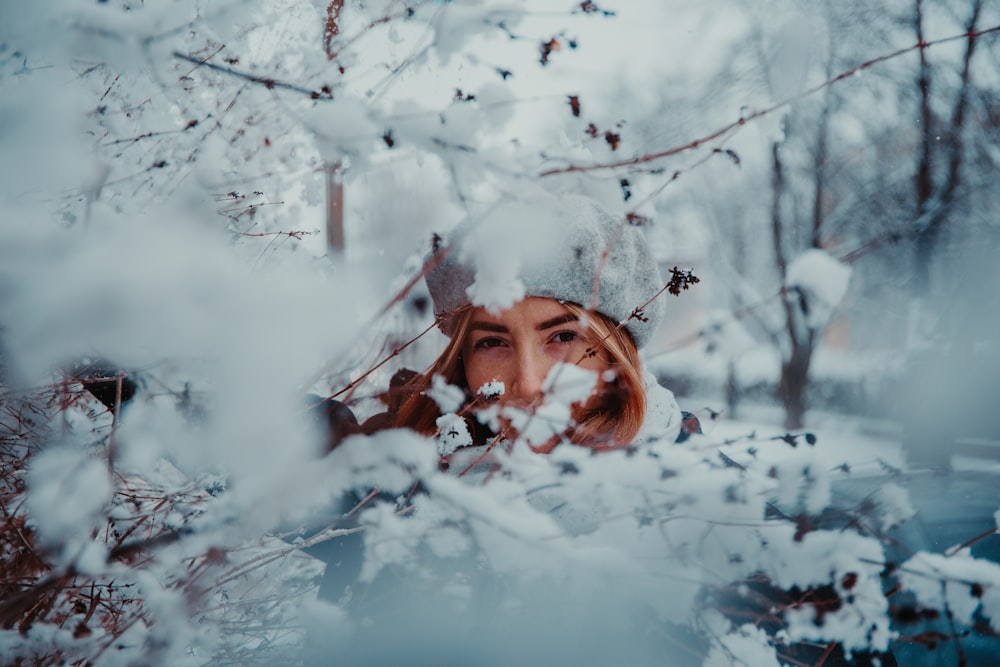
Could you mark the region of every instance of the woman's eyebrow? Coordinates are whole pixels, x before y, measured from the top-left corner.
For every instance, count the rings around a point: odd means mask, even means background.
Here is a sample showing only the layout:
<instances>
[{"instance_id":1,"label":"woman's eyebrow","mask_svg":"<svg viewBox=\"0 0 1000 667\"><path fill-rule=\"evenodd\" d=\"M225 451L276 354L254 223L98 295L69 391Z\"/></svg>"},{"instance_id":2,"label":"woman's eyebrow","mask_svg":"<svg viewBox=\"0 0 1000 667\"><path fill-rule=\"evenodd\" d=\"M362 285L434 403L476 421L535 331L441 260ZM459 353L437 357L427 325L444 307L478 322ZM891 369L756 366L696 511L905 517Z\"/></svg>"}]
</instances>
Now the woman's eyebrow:
<instances>
[{"instance_id":1,"label":"woman's eyebrow","mask_svg":"<svg viewBox=\"0 0 1000 667\"><path fill-rule=\"evenodd\" d=\"M509 333L508 328L502 325L488 322L477 321L471 323L469 327L470 331L475 330L486 331L498 333Z\"/></svg>"},{"instance_id":2,"label":"woman's eyebrow","mask_svg":"<svg viewBox=\"0 0 1000 667\"><path fill-rule=\"evenodd\" d=\"M541 331L568 323L578 321L578 317L570 312L545 321L535 326L536 330Z\"/></svg>"}]
</instances>

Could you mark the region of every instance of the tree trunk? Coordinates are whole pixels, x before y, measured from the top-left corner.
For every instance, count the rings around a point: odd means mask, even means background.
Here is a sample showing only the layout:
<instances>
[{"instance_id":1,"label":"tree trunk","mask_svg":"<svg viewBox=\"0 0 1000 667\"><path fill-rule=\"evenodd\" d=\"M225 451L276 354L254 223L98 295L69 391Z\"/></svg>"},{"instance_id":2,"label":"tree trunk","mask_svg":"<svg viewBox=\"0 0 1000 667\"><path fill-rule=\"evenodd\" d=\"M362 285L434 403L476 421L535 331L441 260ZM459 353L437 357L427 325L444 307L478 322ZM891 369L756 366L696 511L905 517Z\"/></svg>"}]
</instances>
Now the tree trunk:
<instances>
[{"instance_id":1,"label":"tree trunk","mask_svg":"<svg viewBox=\"0 0 1000 667\"><path fill-rule=\"evenodd\" d=\"M789 300L799 298L798 293L784 295L783 303L786 316L786 329L789 345L787 356L783 358L777 396L785 411L785 427L789 429L801 429L807 405L805 396L809 381L809 371L813 350L814 332L806 327L798 304ZM781 201L784 188L784 171L779 142L772 144L772 231L776 263L784 284L787 262L783 240L783 219Z\"/></svg>"},{"instance_id":2,"label":"tree trunk","mask_svg":"<svg viewBox=\"0 0 1000 667\"><path fill-rule=\"evenodd\" d=\"M327 210L326 222L328 251L331 256L342 254L345 248L344 215L344 195L341 171L341 163L337 161L327 164L325 171L326 178Z\"/></svg>"},{"instance_id":3,"label":"tree trunk","mask_svg":"<svg viewBox=\"0 0 1000 667\"><path fill-rule=\"evenodd\" d=\"M793 337L790 355L782 364L781 375L778 388L778 398L782 401L785 411L785 428L792 430L803 428L804 422L804 416L808 406L806 396L809 383L809 373L814 345L814 334L810 331L802 341Z\"/></svg>"},{"instance_id":4,"label":"tree trunk","mask_svg":"<svg viewBox=\"0 0 1000 667\"><path fill-rule=\"evenodd\" d=\"M725 391L726 409L730 419L736 418L739 398L740 393L736 375L735 362L731 357L727 364L727 377Z\"/></svg>"},{"instance_id":5,"label":"tree trunk","mask_svg":"<svg viewBox=\"0 0 1000 667\"><path fill-rule=\"evenodd\" d=\"M917 222L914 232L913 260L914 292L910 306L910 339L937 328L937 322L931 319L932 308L926 304L931 296L931 267L939 246L944 226L952 214L953 205L960 195L962 165L965 160L965 146L963 134L967 120L969 101L972 89L971 64L977 41L976 32L984 0L974 0L965 28L968 36L960 74L960 84L947 126L941 127L945 123L935 123L931 108L931 71L924 48L920 48L920 67L917 83L920 100L921 143L915 180ZM915 16L914 27L919 44L925 41L924 29L923 0L915 0ZM936 184L932 174L935 164L947 165L944 177Z\"/></svg>"},{"instance_id":6,"label":"tree trunk","mask_svg":"<svg viewBox=\"0 0 1000 667\"><path fill-rule=\"evenodd\" d=\"M924 219L933 194L932 168L934 137L934 126L931 108L931 86L930 69L925 48L919 48L919 67L917 84L920 103L920 113L919 117L921 136L915 180L916 211L919 224L924 224ZM915 252L914 275L918 293L925 293L929 280L928 242L931 232L929 226L918 231ZM915 0L914 27L919 45L925 42L923 28L923 0Z\"/></svg>"}]
</instances>

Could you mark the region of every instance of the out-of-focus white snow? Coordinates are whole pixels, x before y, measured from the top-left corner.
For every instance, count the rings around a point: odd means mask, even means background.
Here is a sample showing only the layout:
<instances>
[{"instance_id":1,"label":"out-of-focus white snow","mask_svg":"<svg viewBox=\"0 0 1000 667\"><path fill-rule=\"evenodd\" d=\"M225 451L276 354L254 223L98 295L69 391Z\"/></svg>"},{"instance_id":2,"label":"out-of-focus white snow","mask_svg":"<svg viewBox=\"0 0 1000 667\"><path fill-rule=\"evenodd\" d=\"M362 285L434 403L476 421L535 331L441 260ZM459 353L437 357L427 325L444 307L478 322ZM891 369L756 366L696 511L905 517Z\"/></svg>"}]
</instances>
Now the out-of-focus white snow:
<instances>
[{"instance_id":1,"label":"out-of-focus white snow","mask_svg":"<svg viewBox=\"0 0 1000 667\"><path fill-rule=\"evenodd\" d=\"M809 249L798 256L788 266L784 288L788 291L797 291L801 296L800 305L808 327L820 330L828 321L834 309L840 302L846 292L851 273L850 267L840 263L822 249Z\"/></svg>"},{"instance_id":2,"label":"out-of-focus white snow","mask_svg":"<svg viewBox=\"0 0 1000 667\"><path fill-rule=\"evenodd\" d=\"M745 624L733 632L723 634L718 645L712 647L706 660L702 663L704 667L732 667L736 664L758 667L780 667L774 647L770 645L766 632L761 628L751 624Z\"/></svg>"},{"instance_id":3,"label":"out-of-focus white snow","mask_svg":"<svg viewBox=\"0 0 1000 667\"><path fill-rule=\"evenodd\" d=\"M969 624L977 610L981 610L994 630L1000 630L1000 564L972 557L967 548L960 552L947 555L923 552L916 554L900 566L900 582L916 596L919 606L932 609L948 609L957 622Z\"/></svg>"},{"instance_id":4,"label":"out-of-focus white snow","mask_svg":"<svg viewBox=\"0 0 1000 667\"><path fill-rule=\"evenodd\" d=\"M549 207L555 204L544 199L542 204L523 201L519 204L491 209L470 229L461 249L462 259L476 268L475 282L466 290L473 304L484 306L493 313L508 308L525 296L525 287L520 277L522 270L547 261L564 241L559 229L549 223L559 215Z\"/></svg>"},{"instance_id":5,"label":"out-of-focus white snow","mask_svg":"<svg viewBox=\"0 0 1000 667\"><path fill-rule=\"evenodd\" d=\"M64 564L71 564L80 554L91 540L91 532L100 529L102 512L111 500L112 486L107 463L93 457L83 447L57 446L35 455L30 469L27 501L31 519L43 543L51 548L62 550L61 559Z\"/></svg>"},{"instance_id":6,"label":"out-of-focus white snow","mask_svg":"<svg viewBox=\"0 0 1000 667\"><path fill-rule=\"evenodd\" d=\"M888 483L882 486L878 493L879 505L882 512L882 529L887 530L901 524L914 516L916 511L910 502L908 492L898 484Z\"/></svg>"},{"instance_id":7,"label":"out-of-focus white snow","mask_svg":"<svg viewBox=\"0 0 1000 667\"><path fill-rule=\"evenodd\" d=\"M646 394L646 413L644 417L642 426L636 436L636 442L652 440L671 443L675 440L680 430L681 412L676 400L672 391L660 385L652 374L648 372L643 372L643 378Z\"/></svg>"},{"instance_id":8,"label":"out-of-focus white snow","mask_svg":"<svg viewBox=\"0 0 1000 667\"><path fill-rule=\"evenodd\" d=\"M785 433L763 420L755 421L729 419L724 416L715 423L709 441L717 444L730 441L735 444L723 446L722 451L739 462L754 462L786 466L808 466L827 473L846 468L850 475L885 474L887 467L902 470L907 467L902 444L898 437L867 434L859 429L859 424L842 419L832 419L814 430L815 445L808 445L803 435L798 434L795 448L779 438Z\"/></svg>"},{"instance_id":9,"label":"out-of-focus white snow","mask_svg":"<svg viewBox=\"0 0 1000 667\"><path fill-rule=\"evenodd\" d=\"M594 391L598 383L598 374L594 371L582 368L573 363L558 363L551 368L544 381L542 390L545 396L545 401L567 405L579 402L584 402Z\"/></svg>"},{"instance_id":10,"label":"out-of-focus white snow","mask_svg":"<svg viewBox=\"0 0 1000 667\"><path fill-rule=\"evenodd\" d=\"M544 401L528 410L514 405L493 404L478 413L478 418L488 424L496 432L501 432L507 423L518 433L520 438L534 446L542 446L552 438L561 434L575 423L571 413L573 404L585 402L597 385L598 373L567 363L557 363L549 371L543 383Z\"/></svg>"},{"instance_id":11,"label":"out-of-focus white snow","mask_svg":"<svg viewBox=\"0 0 1000 667\"><path fill-rule=\"evenodd\" d=\"M768 77L774 102L782 102L802 92L806 85L808 76L812 67L822 57L820 52L827 40L826 27L821 18L798 15L787 20L770 35L770 46L768 56Z\"/></svg>"},{"instance_id":12,"label":"out-of-focus white snow","mask_svg":"<svg viewBox=\"0 0 1000 667\"><path fill-rule=\"evenodd\" d=\"M831 315L846 293L851 273L851 269L820 249L810 249L797 256L788 266L784 286L787 298L798 304L806 324L810 329L821 330L829 320Z\"/></svg>"},{"instance_id":13,"label":"out-of-focus white snow","mask_svg":"<svg viewBox=\"0 0 1000 667\"><path fill-rule=\"evenodd\" d=\"M892 637L887 616L888 603L881 590L881 579L883 552L878 540L853 533L837 531L813 531L798 540L780 545L761 565L779 587L788 588L795 586L802 588L832 583L843 601L842 607L824 615L821 625L816 622L817 609L810 605L786 611L787 629L784 633L794 641L813 640L841 642L846 650L886 650Z\"/></svg>"},{"instance_id":14,"label":"out-of-focus white snow","mask_svg":"<svg viewBox=\"0 0 1000 667\"><path fill-rule=\"evenodd\" d=\"M457 411L461 407L465 400L465 394L464 390L456 386L448 384L446 380L440 375L435 375L432 379L432 387L425 394L435 401L442 413L452 413Z\"/></svg>"},{"instance_id":15,"label":"out-of-focus white snow","mask_svg":"<svg viewBox=\"0 0 1000 667\"><path fill-rule=\"evenodd\" d=\"M709 354L719 353L725 358L736 358L751 350L759 345L747 330L743 323L736 319L727 311L715 310L708 315L707 321L702 331L705 352Z\"/></svg>"}]
</instances>

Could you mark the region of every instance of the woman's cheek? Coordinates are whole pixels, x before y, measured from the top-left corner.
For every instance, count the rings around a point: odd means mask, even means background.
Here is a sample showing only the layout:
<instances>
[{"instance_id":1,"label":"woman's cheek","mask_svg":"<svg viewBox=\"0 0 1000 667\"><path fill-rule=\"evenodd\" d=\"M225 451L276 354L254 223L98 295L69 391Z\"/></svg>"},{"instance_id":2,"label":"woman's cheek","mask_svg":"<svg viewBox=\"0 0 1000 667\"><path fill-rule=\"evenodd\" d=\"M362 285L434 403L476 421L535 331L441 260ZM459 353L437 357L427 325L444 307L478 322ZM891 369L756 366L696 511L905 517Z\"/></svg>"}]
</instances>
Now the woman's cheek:
<instances>
[{"instance_id":1,"label":"woman's cheek","mask_svg":"<svg viewBox=\"0 0 1000 667\"><path fill-rule=\"evenodd\" d=\"M470 390L475 393L484 385L494 380L505 381L503 370L503 354L492 349L473 351L471 358L467 358L465 367L466 377Z\"/></svg>"},{"instance_id":2,"label":"woman's cheek","mask_svg":"<svg viewBox=\"0 0 1000 667\"><path fill-rule=\"evenodd\" d=\"M547 356L555 362L568 363L580 365L586 358L586 347L587 346L575 341L571 343L551 343L546 349Z\"/></svg>"}]
</instances>

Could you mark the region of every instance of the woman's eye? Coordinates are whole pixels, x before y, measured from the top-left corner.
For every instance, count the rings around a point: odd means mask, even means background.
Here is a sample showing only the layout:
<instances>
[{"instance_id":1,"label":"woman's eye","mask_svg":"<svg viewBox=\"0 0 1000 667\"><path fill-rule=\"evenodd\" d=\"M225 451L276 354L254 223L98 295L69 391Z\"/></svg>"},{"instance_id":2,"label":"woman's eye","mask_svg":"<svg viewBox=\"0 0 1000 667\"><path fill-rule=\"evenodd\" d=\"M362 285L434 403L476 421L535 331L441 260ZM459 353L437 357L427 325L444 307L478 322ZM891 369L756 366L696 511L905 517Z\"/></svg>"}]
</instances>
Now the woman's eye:
<instances>
[{"instance_id":1,"label":"woman's eye","mask_svg":"<svg viewBox=\"0 0 1000 667\"><path fill-rule=\"evenodd\" d=\"M502 339L494 337L486 337L477 341L474 345L474 349L479 350L499 347L505 344Z\"/></svg>"},{"instance_id":2,"label":"woman's eye","mask_svg":"<svg viewBox=\"0 0 1000 667\"><path fill-rule=\"evenodd\" d=\"M579 338L579 334L577 332L569 331L563 331L556 333L552 340L553 342L562 343L569 343L573 342Z\"/></svg>"}]
</instances>

